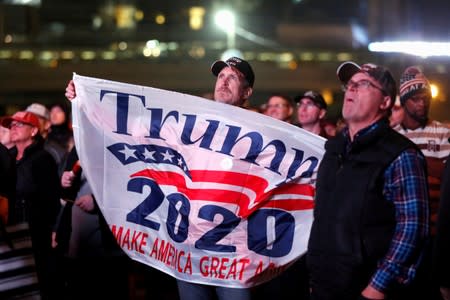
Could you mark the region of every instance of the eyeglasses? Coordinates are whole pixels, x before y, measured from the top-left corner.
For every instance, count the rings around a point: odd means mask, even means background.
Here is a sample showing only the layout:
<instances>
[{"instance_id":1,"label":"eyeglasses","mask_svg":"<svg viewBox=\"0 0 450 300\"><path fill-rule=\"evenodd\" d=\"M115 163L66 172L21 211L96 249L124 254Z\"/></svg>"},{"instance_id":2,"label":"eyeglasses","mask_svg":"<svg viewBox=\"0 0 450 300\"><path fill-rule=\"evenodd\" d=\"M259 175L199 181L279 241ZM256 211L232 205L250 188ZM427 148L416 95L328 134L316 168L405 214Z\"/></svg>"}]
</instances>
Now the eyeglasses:
<instances>
[{"instance_id":1,"label":"eyeglasses","mask_svg":"<svg viewBox=\"0 0 450 300\"><path fill-rule=\"evenodd\" d=\"M11 122L10 127L11 128L15 127L20 128L24 127L25 125L30 126L32 125L25 123L16 121L12 121L14 122Z\"/></svg>"},{"instance_id":2,"label":"eyeglasses","mask_svg":"<svg viewBox=\"0 0 450 300\"><path fill-rule=\"evenodd\" d=\"M314 107L318 107L315 102L310 101L306 101L306 102L301 101L297 103L297 106L298 108L303 107L309 108Z\"/></svg>"},{"instance_id":3,"label":"eyeglasses","mask_svg":"<svg viewBox=\"0 0 450 300\"><path fill-rule=\"evenodd\" d=\"M278 103L276 104L268 104L266 107L267 109L272 108L276 108L278 109L283 108L288 106L288 104L282 103Z\"/></svg>"},{"instance_id":4,"label":"eyeglasses","mask_svg":"<svg viewBox=\"0 0 450 300\"><path fill-rule=\"evenodd\" d=\"M367 89L370 87L372 87L380 91L386 96L387 94L383 89L377 86L368 80L362 80L355 82L350 80L350 81L346 82L348 83L344 85L343 84L342 89L345 93L346 92L350 89L354 89L358 91L362 89Z\"/></svg>"}]
</instances>

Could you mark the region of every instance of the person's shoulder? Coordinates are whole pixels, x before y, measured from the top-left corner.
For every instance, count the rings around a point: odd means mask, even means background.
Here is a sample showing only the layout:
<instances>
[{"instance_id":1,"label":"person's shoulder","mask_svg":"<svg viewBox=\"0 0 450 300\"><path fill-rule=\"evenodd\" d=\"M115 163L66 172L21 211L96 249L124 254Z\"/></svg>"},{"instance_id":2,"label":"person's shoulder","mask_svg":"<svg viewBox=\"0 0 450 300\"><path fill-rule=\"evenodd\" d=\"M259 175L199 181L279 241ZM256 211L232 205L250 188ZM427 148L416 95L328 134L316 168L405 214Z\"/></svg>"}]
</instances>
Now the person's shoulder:
<instances>
[{"instance_id":1,"label":"person's shoulder","mask_svg":"<svg viewBox=\"0 0 450 300\"><path fill-rule=\"evenodd\" d=\"M436 120L431 120L427 123L426 127L430 127L435 129L436 130L443 132L449 132L450 134L450 127L446 124Z\"/></svg>"},{"instance_id":2,"label":"person's shoulder","mask_svg":"<svg viewBox=\"0 0 450 300\"><path fill-rule=\"evenodd\" d=\"M44 144L44 148L46 151L50 153L57 163L58 164L62 162L68 154L66 150L59 144L52 140L49 140L47 139Z\"/></svg>"},{"instance_id":3,"label":"person's shoulder","mask_svg":"<svg viewBox=\"0 0 450 300\"><path fill-rule=\"evenodd\" d=\"M390 151L397 152L401 152L407 149L413 149L411 150L416 151L420 152L420 151L415 143L410 140L409 138L397 131L393 128L389 128L386 135L385 134L385 138L383 141L384 146L386 149L390 149Z\"/></svg>"},{"instance_id":4,"label":"person's shoulder","mask_svg":"<svg viewBox=\"0 0 450 300\"><path fill-rule=\"evenodd\" d=\"M56 166L56 162L54 158L51 153L46 150L43 145L34 149L32 156L32 160L42 165L50 166L49 165L49 164L53 165L54 163Z\"/></svg>"}]
</instances>

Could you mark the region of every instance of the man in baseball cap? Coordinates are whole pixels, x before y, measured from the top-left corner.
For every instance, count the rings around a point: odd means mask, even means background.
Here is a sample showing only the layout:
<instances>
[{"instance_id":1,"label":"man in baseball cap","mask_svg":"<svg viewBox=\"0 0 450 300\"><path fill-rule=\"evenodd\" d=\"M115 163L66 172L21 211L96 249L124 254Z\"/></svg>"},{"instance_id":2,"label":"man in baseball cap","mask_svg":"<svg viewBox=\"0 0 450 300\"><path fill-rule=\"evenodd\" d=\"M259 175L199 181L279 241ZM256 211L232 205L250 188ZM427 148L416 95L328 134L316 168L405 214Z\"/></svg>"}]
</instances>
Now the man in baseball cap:
<instances>
[{"instance_id":1,"label":"man in baseball cap","mask_svg":"<svg viewBox=\"0 0 450 300\"><path fill-rule=\"evenodd\" d=\"M30 112L34 114L38 117L40 125L39 126L39 131L42 137L46 138L48 134L49 130L51 126L50 119L50 113L46 106L42 104L38 103L32 103L27 107L25 111Z\"/></svg>"},{"instance_id":2,"label":"man in baseball cap","mask_svg":"<svg viewBox=\"0 0 450 300\"><path fill-rule=\"evenodd\" d=\"M395 100L396 89L395 80L386 68L370 64L358 65L352 62L345 62L338 67L337 76L344 85L345 92L343 101L342 114L347 126L325 143L325 152L317 173L314 215L307 251L307 264L310 271L311 299L410 299L407 284L414 280L428 236L428 191L425 158L419 149L409 140L390 127L388 117Z\"/></svg>"},{"instance_id":3,"label":"man in baseball cap","mask_svg":"<svg viewBox=\"0 0 450 300\"><path fill-rule=\"evenodd\" d=\"M233 57L224 61L217 61L212 64L211 71L217 78L214 90L214 100L221 103L242 107L245 102L252 95L255 76L252 68L248 62L238 57ZM208 285L186 281L178 279L177 282L180 300L199 299L211 299L226 300L230 299L241 300L247 300L251 299L251 290L248 288L234 288L212 285ZM66 88L66 96L71 102L76 96L76 92L74 83L71 79Z\"/></svg>"},{"instance_id":4,"label":"man in baseball cap","mask_svg":"<svg viewBox=\"0 0 450 300\"><path fill-rule=\"evenodd\" d=\"M211 71L217 78L214 91L214 100L218 102L229 104L242 107L252 94L255 76L252 68L248 62L238 57L233 57L223 61L217 61L212 64Z\"/></svg>"},{"instance_id":5,"label":"man in baseball cap","mask_svg":"<svg viewBox=\"0 0 450 300\"><path fill-rule=\"evenodd\" d=\"M327 110L327 105L322 95L315 91L310 90L301 95L300 95L295 98L295 102L297 103L297 117L300 127L315 134L319 135L326 138L329 138L324 130L321 125L321 121L325 117Z\"/></svg>"},{"instance_id":6,"label":"man in baseball cap","mask_svg":"<svg viewBox=\"0 0 450 300\"><path fill-rule=\"evenodd\" d=\"M19 111L10 117L6 117L2 119L1 124L2 126L7 128L11 128L13 122L15 121L24 124L39 128L39 122L38 117L34 114L29 112L23 111Z\"/></svg>"},{"instance_id":7,"label":"man in baseball cap","mask_svg":"<svg viewBox=\"0 0 450 300\"><path fill-rule=\"evenodd\" d=\"M217 78L214 91L214 100L221 103L242 107L244 103L251 95L253 91L253 86L255 77L252 69L249 63L242 59L233 57L225 61L215 61L211 67L211 71ZM178 290L181 300L200 299L214 299L223 300L232 299L247 300L251 299L251 294L250 289L241 289L218 286L200 284L181 280L177 280Z\"/></svg>"}]
</instances>

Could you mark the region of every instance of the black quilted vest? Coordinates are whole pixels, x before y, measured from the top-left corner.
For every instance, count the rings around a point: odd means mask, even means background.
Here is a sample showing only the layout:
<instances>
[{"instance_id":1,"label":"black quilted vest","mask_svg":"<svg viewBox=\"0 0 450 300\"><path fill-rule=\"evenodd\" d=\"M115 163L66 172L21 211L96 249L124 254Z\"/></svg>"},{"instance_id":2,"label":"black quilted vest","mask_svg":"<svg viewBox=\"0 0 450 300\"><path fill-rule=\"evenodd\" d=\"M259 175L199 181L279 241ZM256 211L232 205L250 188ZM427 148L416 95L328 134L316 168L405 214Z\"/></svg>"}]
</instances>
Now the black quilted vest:
<instances>
[{"instance_id":1,"label":"black quilted vest","mask_svg":"<svg viewBox=\"0 0 450 300\"><path fill-rule=\"evenodd\" d=\"M349 151L346 151L346 145L345 138L342 134L328 141L325 146L326 151L318 171L317 190L314 213L314 220L308 247L308 253L314 254L315 259L320 259L321 256L334 257L338 260L343 259L359 266L364 265L370 268L375 266L377 260L384 256L387 251L392 238L395 227L395 216L394 205L383 197L384 173L386 169L399 154L407 148L416 147L413 143L390 128L387 122L381 120L377 128L366 134L355 138Z\"/></svg>"}]
</instances>

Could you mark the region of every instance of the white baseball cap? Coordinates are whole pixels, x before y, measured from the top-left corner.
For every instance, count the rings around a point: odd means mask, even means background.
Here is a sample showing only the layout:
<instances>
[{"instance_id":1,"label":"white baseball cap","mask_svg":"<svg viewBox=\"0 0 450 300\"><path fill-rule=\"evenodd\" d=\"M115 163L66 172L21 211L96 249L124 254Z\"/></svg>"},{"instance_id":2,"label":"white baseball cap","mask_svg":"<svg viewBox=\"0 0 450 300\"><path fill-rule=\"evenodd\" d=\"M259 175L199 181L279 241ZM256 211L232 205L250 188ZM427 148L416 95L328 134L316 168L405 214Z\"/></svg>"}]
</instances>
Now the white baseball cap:
<instances>
[{"instance_id":1,"label":"white baseball cap","mask_svg":"<svg viewBox=\"0 0 450 300\"><path fill-rule=\"evenodd\" d=\"M33 113L37 116L48 120L50 119L50 113L48 109L42 104L38 103L33 103L27 107L25 111Z\"/></svg>"}]
</instances>

